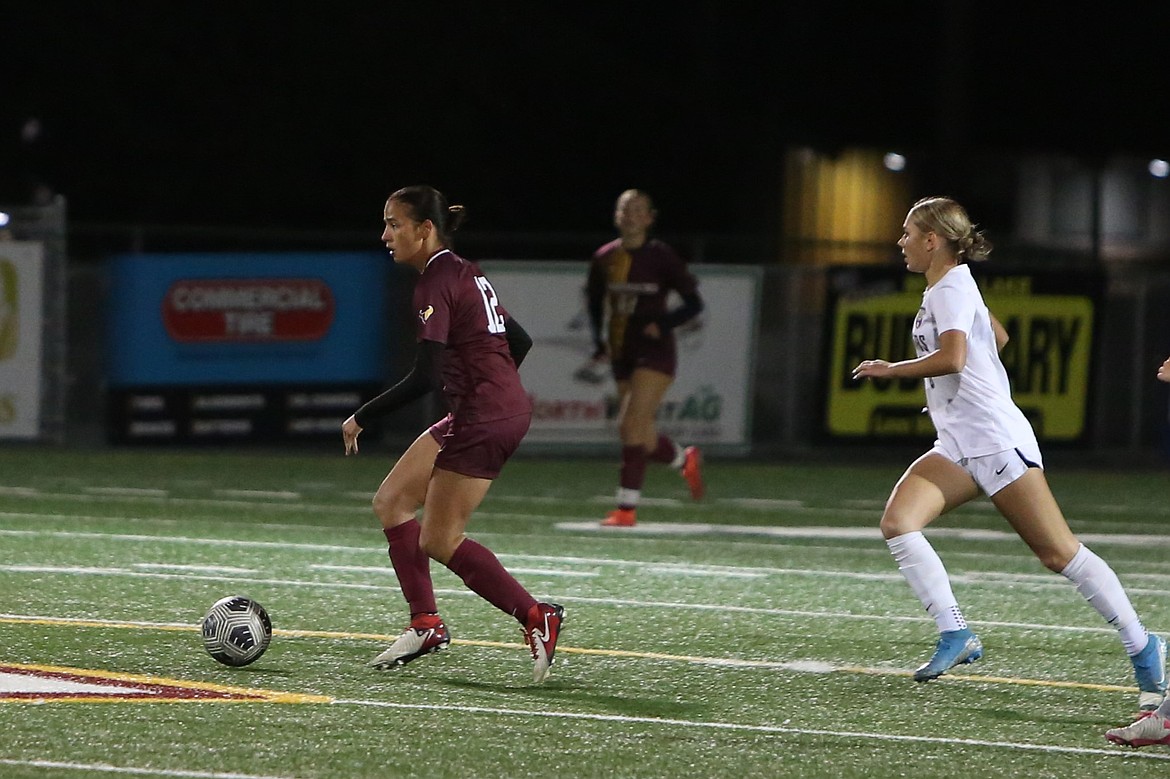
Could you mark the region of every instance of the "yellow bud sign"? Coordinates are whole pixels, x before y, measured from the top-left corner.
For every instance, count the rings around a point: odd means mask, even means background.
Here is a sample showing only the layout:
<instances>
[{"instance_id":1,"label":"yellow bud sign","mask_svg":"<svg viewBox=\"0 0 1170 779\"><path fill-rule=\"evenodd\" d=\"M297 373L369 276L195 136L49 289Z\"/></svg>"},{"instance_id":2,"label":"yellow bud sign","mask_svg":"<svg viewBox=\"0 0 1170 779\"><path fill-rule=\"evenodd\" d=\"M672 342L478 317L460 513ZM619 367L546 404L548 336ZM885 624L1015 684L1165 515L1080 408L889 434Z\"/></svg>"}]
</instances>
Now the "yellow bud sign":
<instances>
[{"instance_id":1,"label":"yellow bud sign","mask_svg":"<svg viewBox=\"0 0 1170 779\"><path fill-rule=\"evenodd\" d=\"M1099 283L1093 276L1020 274L1004 276L976 277L990 311L1005 327L1011 339L1000 356L1008 373L1015 401L1030 419L1040 440L1071 441L1081 438L1086 431L1090 370ZM916 356L911 341L912 324L921 302L924 278L885 269L838 269L831 276L830 328L825 427L832 436L881 438L932 437L935 430L923 409L925 398L921 380L854 380L850 372L864 359L904 360Z\"/></svg>"}]
</instances>

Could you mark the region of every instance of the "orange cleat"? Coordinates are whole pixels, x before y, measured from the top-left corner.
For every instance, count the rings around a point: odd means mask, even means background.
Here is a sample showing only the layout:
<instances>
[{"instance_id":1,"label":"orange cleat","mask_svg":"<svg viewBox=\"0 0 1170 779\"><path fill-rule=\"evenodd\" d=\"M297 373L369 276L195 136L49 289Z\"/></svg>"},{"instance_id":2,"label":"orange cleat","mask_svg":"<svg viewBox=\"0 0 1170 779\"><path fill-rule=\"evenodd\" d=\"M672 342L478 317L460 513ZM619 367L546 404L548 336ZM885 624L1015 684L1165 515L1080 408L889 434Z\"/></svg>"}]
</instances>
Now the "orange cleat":
<instances>
[{"instance_id":1,"label":"orange cleat","mask_svg":"<svg viewBox=\"0 0 1170 779\"><path fill-rule=\"evenodd\" d=\"M681 471L682 475L687 482L694 500L701 500L705 494L705 485L702 478L702 454L697 446L689 446L684 449L684 463Z\"/></svg>"},{"instance_id":2,"label":"orange cleat","mask_svg":"<svg viewBox=\"0 0 1170 779\"><path fill-rule=\"evenodd\" d=\"M606 527L633 527L636 523L636 509L622 509L618 508L610 512L600 524Z\"/></svg>"}]
</instances>

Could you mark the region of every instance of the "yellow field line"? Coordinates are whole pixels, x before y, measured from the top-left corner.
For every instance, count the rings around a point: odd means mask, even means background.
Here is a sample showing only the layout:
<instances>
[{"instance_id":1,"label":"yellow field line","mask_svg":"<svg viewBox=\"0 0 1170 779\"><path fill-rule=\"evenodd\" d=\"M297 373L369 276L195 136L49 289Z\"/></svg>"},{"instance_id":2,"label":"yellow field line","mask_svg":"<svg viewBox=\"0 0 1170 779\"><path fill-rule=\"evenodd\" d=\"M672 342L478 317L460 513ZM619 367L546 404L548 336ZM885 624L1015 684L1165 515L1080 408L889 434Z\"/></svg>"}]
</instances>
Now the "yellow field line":
<instances>
[{"instance_id":1,"label":"yellow field line","mask_svg":"<svg viewBox=\"0 0 1170 779\"><path fill-rule=\"evenodd\" d=\"M558 645L557 653L629 659L657 660L732 668L754 668L802 671L801 663L718 658L640 651L575 647ZM148 629L168 631L198 631L198 625L125 622L62 618L6 615L0 617L0 624L30 624L35 625L130 629ZM1132 692L1136 689L1131 686L1027 678L948 673L946 680L994 684L1074 689L1109 692ZM275 636L392 642L398 635L334 631L274 629ZM910 676L912 672L900 670L824 664L819 673L847 673L882 676ZM451 643L456 645L503 649L527 649L522 643L459 639L452 639Z\"/></svg>"},{"instance_id":2,"label":"yellow field line","mask_svg":"<svg viewBox=\"0 0 1170 779\"><path fill-rule=\"evenodd\" d=\"M17 669L48 674L64 674L79 677L86 680L101 679L153 686L161 685L169 687L203 690L232 695L249 696L253 703L258 699L268 702L289 703L331 703L333 697L240 687L188 680L179 680L157 676L48 665L13 663L0 663L0 669ZM125 700L128 696L112 696L108 698L52 696L52 700L58 701L75 700L85 702L101 702ZM223 699L171 699L165 698L151 699L139 698L135 700L155 700L162 702L229 702Z\"/></svg>"}]
</instances>

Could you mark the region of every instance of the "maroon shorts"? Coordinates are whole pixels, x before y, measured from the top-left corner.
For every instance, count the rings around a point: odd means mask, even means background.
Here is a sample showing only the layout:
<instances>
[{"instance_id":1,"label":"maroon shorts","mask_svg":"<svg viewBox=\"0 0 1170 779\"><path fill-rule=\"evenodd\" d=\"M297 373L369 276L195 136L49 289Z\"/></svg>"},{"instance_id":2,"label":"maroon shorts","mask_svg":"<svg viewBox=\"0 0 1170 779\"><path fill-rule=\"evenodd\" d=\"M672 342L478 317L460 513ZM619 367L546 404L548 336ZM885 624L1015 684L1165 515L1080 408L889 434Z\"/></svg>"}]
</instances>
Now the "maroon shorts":
<instances>
[{"instance_id":1,"label":"maroon shorts","mask_svg":"<svg viewBox=\"0 0 1170 779\"><path fill-rule=\"evenodd\" d=\"M674 377L677 369L677 356L674 341L667 342L655 341L644 342L637 345L629 344L623 354L612 360L611 366L615 380L622 381L629 380L636 368L644 368L654 370Z\"/></svg>"},{"instance_id":2,"label":"maroon shorts","mask_svg":"<svg viewBox=\"0 0 1170 779\"><path fill-rule=\"evenodd\" d=\"M531 419L530 412L505 419L473 424L459 422L449 415L430 427L429 431L441 447L435 461L436 467L475 478L496 479L506 462L519 446L528 430Z\"/></svg>"}]
</instances>

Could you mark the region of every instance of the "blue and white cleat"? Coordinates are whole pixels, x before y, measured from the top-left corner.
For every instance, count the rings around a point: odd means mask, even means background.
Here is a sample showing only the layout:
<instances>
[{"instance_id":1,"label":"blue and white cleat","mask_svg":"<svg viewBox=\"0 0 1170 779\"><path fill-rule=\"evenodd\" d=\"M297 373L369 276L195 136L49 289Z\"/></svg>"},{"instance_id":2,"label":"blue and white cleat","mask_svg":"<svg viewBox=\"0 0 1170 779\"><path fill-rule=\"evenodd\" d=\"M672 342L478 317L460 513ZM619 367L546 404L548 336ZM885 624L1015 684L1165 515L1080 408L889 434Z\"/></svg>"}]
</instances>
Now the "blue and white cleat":
<instances>
[{"instance_id":1,"label":"blue and white cleat","mask_svg":"<svg viewBox=\"0 0 1170 779\"><path fill-rule=\"evenodd\" d=\"M1139 711L1152 711L1158 708L1167 693L1167 677L1166 670L1167 642L1155 633L1150 633L1146 647L1136 655L1131 657L1136 681L1140 692L1139 699Z\"/></svg>"},{"instance_id":2,"label":"blue and white cleat","mask_svg":"<svg viewBox=\"0 0 1170 779\"><path fill-rule=\"evenodd\" d=\"M923 682L932 680L942 675L956 665L972 663L981 658L984 653L980 639L969 629L965 628L960 630L948 631L941 633L931 660L914 671L914 681Z\"/></svg>"}]
</instances>

